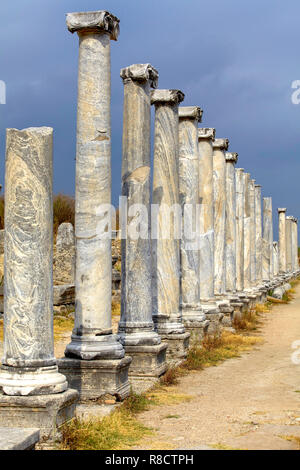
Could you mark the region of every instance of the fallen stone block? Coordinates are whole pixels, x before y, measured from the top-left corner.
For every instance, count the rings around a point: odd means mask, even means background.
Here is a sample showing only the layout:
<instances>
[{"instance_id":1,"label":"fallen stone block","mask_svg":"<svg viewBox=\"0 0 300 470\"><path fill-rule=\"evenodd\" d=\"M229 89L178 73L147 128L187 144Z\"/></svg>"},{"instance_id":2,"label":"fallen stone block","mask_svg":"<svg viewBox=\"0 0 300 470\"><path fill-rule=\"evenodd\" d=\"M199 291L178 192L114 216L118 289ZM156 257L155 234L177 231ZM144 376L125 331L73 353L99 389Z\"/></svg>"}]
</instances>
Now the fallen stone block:
<instances>
[{"instance_id":1,"label":"fallen stone block","mask_svg":"<svg viewBox=\"0 0 300 470\"><path fill-rule=\"evenodd\" d=\"M35 428L31 429L19 428L0 428L0 450L35 450L35 445L39 442L40 436L40 430Z\"/></svg>"}]
</instances>

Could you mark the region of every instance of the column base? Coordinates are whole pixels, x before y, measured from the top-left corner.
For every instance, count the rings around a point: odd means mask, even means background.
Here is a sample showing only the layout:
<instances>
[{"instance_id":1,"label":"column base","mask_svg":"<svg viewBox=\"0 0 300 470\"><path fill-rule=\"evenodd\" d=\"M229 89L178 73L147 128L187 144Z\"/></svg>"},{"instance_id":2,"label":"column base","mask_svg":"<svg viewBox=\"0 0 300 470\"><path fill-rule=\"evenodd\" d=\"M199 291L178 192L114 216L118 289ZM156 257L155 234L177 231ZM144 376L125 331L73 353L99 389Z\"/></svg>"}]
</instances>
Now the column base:
<instances>
[{"instance_id":1,"label":"column base","mask_svg":"<svg viewBox=\"0 0 300 470\"><path fill-rule=\"evenodd\" d=\"M78 391L69 389L62 393L36 396L14 396L0 395L0 427L17 428L36 428L40 429L40 437L46 439L54 439L59 433L59 427L66 423L74 417L76 403L78 400Z\"/></svg>"},{"instance_id":2,"label":"column base","mask_svg":"<svg viewBox=\"0 0 300 470\"><path fill-rule=\"evenodd\" d=\"M183 363L187 357L189 347L190 333L187 332L179 334L173 334L161 335L162 341L168 344L166 355L166 360L169 367L176 367Z\"/></svg>"},{"instance_id":3,"label":"column base","mask_svg":"<svg viewBox=\"0 0 300 470\"><path fill-rule=\"evenodd\" d=\"M71 339L71 343L66 346L65 356L69 358L76 358L82 360L113 360L122 359L125 354L124 349L119 339L119 335L107 334L99 334L99 336L92 334L86 334L82 336L79 336L73 333Z\"/></svg>"},{"instance_id":4,"label":"column base","mask_svg":"<svg viewBox=\"0 0 300 470\"><path fill-rule=\"evenodd\" d=\"M37 369L22 368L12 367L2 365L0 373L0 393L11 396L49 395L64 392L69 387L65 376L59 373L57 366L42 367Z\"/></svg>"},{"instance_id":5,"label":"column base","mask_svg":"<svg viewBox=\"0 0 300 470\"><path fill-rule=\"evenodd\" d=\"M118 360L96 360L88 361L76 359L64 358L57 360L59 371L66 376L70 387L76 389L79 393L79 397L81 401L101 398L104 394L109 394L118 398L118 400L122 400L128 396L130 392L130 385L128 379L128 372L131 361L131 357L125 357Z\"/></svg>"},{"instance_id":6,"label":"column base","mask_svg":"<svg viewBox=\"0 0 300 470\"><path fill-rule=\"evenodd\" d=\"M158 382L160 377L165 373L168 367L166 360L166 354L168 345L165 342L158 345L148 345L126 346L125 351L132 359L129 370L129 380L132 390L136 393L142 393L153 387Z\"/></svg>"},{"instance_id":7,"label":"column base","mask_svg":"<svg viewBox=\"0 0 300 470\"><path fill-rule=\"evenodd\" d=\"M207 321L209 322L207 330L207 334L214 336L220 334L222 327L222 321L224 314L220 310L217 300L212 298L213 299L201 299L201 306L206 316Z\"/></svg>"},{"instance_id":8,"label":"column base","mask_svg":"<svg viewBox=\"0 0 300 470\"><path fill-rule=\"evenodd\" d=\"M153 316L154 328L155 330L161 338L165 335L169 335L172 334L177 335L184 334L185 330L183 325L181 313L174 315L168 315L160 313L161 314L154 314Z\"/></svg>"}]
</instances>

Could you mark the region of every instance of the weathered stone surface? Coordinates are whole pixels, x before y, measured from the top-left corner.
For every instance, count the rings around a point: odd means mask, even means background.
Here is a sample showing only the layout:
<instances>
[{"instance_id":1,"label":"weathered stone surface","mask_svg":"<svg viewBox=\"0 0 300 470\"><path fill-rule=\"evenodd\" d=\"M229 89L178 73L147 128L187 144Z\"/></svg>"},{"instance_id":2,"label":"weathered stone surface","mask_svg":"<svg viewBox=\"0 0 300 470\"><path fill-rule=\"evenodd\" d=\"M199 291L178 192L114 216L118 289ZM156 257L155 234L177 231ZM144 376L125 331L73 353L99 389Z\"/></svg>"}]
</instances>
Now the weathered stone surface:
<instances>
[{"instance_id":1,"label":"weathered stone surface","mask_svg":"<svg viewBox=\"0 0 300 470\"><path fill-rule=\"evenodd\" d=\"M249 185L249 192L250 214L250 266L251 286L255 288L256 282L256 226L255 203L255 180L251 179Z\"/></svg>"},{"instance_id":2,"label":"weathered stone surface","mask_svg":"<svg viewBox=\"0 0 300 470\"><path fill-rule=\"evenodd\" d=\"M40 438L50 438L54 439L59 433L58 428L69 420L73 418L78 397L78 392L74 390L69 389L62 393L48 395L32 396L28 397L0 395L0 427L15 428L38 428L40 431Z\"/></svg>"},{"instance_id":3,"label":"weathered stone surface","mask_svg":"<svg viewBox=\"0 0 300 470\"><path fill-rule=\"evenodd\" d=\"M201 308L200 299L199 266L200 259L199 246L199 182L199 164L198 141L198 123L201 118L202 112L200 108L196 107L179 107L179 196L182 212L182 236L180 248L181 250L181 288L182 314L184 323L195 321L195 328L204 328L199 324L205 321L206 317Z\"/></svg>"},{"instance_id":4,"label":"weathered stone surface","mask_svg":"<svg viewBox=\"0 0 300 470\"><path fill-rule=\"evenodd\" d=\"M58 228L56 240L56 246L53 263L53 276L54 282L62 282L72 284L74 284L75 280L75 238L73 225L70 223L62 223Z\"/></svg>"},{"instance_id":5,"label":"weathered stone surface","mask_svg":"<svg viewBox=\"0 0 300 470\"><path fill-rule=\"evenodd\" d=\"M110 35L110 39L114 40L118 40L119 30L119 20L117 17L106 11L92 11L88 12L83 12L67 13L67 26L70 32L72 33L76 32L81 33L96 33L94 34L106 33Z\"/></svg>"},{"instance_id":6,"label":"weathered stone surface","mask_svg":"<svg viewBox=\"0 0 300 470\"><path fill-rule=\"evenodd\" d=\"M53 242L52 163L53 130L46 127L25 129L21 131L16 129L8 129L7 134L5 212L5 245L4 314L5 320L4 351L0 376L0 390L9 395L37 395L63 392L68 387L65 377L58 373L54 355L52 326L53 316L53 287L52 278Z\"/></svg>"},{"instance_id":7,"label":"weathered stone surface","mask_svg":"<svg viewBox=\"0 0 300 470\"><path fill-rule=\"evenodd\" d=\"M286 219L286 234L285 232L286 237L285 242L286 240L285 252L286 250L286 268L287 272L289 272L293 271L293 259L292 261L293 255L292 237L293 221L293 217L291 216L287 216Z\"/></svg>"},{"instance_id":8,"label":"weathered stone surface","mask_svg":"<svg viewBox=\"0 0 300 470\"><path fill-rule=\"evenodd\" d=\"M162 341L167 343L168 345L166 357L166 360L170 368L171 367L176 367L183 363L186 359L189 348L190 337L190 333L186 332L182 334L175 334L161 335Z\"/></svg>"},{"instance_id":9,"label":"weathered stone surface","mask_svg":"<svg viewBox=\"0 0 300 470\"><path fill-rule=\"evenodd\" d=\"M151 283L152 279L151 244L151 235L150 231L151 223L150 196L151 138L150 134L151 122L151 113L150 92L151 86L157 86L158 72L149 64L136 64L121 70L124 87L123 151L122 162L122 196L127 200L127 218L126 223L127 237L122 238L122 285L121 317L119 325L119 335L127 353L127 346L148 345L159 345L162 339L154 332ZM138 232L139 227L134 225L137 217L134 212L137 206L143 208L140 216L143 220L142 231Z\"/></svg>"},{"instance_id":10,"label":"weathered stone surface","mask_svg":"<svg viewBox=\"0 0 300 470\"><path fill-rule=\"evenodd\" d=\"M72 13L67 15L67 24L70 31L79 33L78 105L77 120L76 185L76 225L75 229L76 243L76 298L75 323L71 343L67 346L66 356L76 356L83 359L101 358L120 359L124 356L124 349L116 336L112 335L111 310L112 279L111 238L111 163L111 116L110 55L110 39L117 39L119 27L119 20L105 10L100 12Z\"/></svg>"},{"instance_id":11,"label":"weathered stone surface","mask_svg":"<svg viewBox=\"0 0 300 470\"><path fill-rule=\"evenodd\" d=\"M199 265L200 293L201 303L214 298L214 209L213 178L213 141L215 137L215 129L211 128L198 128L199 172L199 203L201 204L200 213L200 256Z\"/></svg>"},{"instance_id":12,"label":"weathered stone surface","mask_svg":"<svg viewBox=\"0 0 300 470\"><path fill-rule=\"evenodd\" d=\"M273 242L273 265L274 275L275 277L278 276L279 272L279 255L278 246L278 242Z\"/></svg>"},{"instance_id":13,"label":"weathered stone surface","mask_svg":"<svg viewBox=\"0 0 300 470\"><path fill-rule=\"evenodd\" d=\"M286 208L278 208L279 224L279 272L281 273L285 273L287 269L286 250L286 242L287 244L286 237Z\"/></svg>"},{"instance_id":14,"label":"weathered stone surface","mask_svg":"<svg viewBox=\"0 0 300 470\"><path fill-rule=\"evenodd\" d=\"M256 284L261 286L262 280L262 220L261 197L261 186L256 184L255 187L255 226L256 240L255 247L256 253L255 257L256 277Z\"/></svg>"},{"instance_id":15,"label":"weathered stone surface","mask_svg":"<svg viewBox=\"0 0 300 470\"><path fill-rule=\"evenodd\" d=\"M236 178L234 165L237 163L238 157L237 153L226 152L225 156L226 162L226 213L225 236L225 250L226 282L226 292L236 292L236 276L237 278L236 269Z\"/></svg>"},{"instance_id":16,"label":"weathered stone surface","mask_svg":"<svg viewBox=\"0 0 300 470\"><path fill-rule=\"evenodd\" d=\"M178 334L184 334L184 328L180 306L180 250L179 237L176 237L176 225L172 217L168 234L164 223L170 219L170 212L174 207L181 212L179 200L178 164L179 156L179 134L178 103L182 100L184 95L178 90L154 90L152 94L152 103L155 103L155 123L153 191L152 203L157 205L158 211L152 217L152 224L157 228L152 243L153 281L153 304L154 322L159 335Z\"/></svg>"},{"instance_id":17,"label":"weathered stone surface","mask_svg":"<svg viewBox=\"0 0 300 470\"><path fill-rule=\"evenodd\" d=\"M39 429L13 428L0 428L0 450L8 450L12 451L19 450L34 450L36 443L38 443L40 438L40 433Z\"/></svg>"},{"instance_id":18,"label":"weathered stone surface","mask_svg":"<svg viewBox=\"0 0 300 470\"><path fill-rule=\"evenodd\" d=\"M242 292L244 288L244 185L243 178L244 169L238 168L236 171L236 277L236 288L238 292Z\"/></svg>"},{"instance_id":19,"label":"weathered stone surface","mask_svg":"<svg viewBox=\"0 0 300 470\"><path fill-rule=\"evenodd\" d=\"M296 272L299 270L299 266L298 247L298 219L294 217L293 219L292 232L292 258L293 262L292 263L293 267L293 271Z\"/></svg>"},{"instance_id":20,"label":"weathered stone surface","mask_svg":"<svg viewBox=\"0 0 300 470\"><path fill-rule=\"evenodd\" d=\"M117 360L112 360L108 359L102 360L83 360L66 358L58 359L59 370L66 376L70 387L76 389L79 393L80 400L87 400L100 398L107 394L115 396L121 400L127 397L130 391L130 385L128 379L128 372L131 361L131 357L124 357L123 359Z\"/></svg>"},{"instance_id":21,"label":"weathered stone surface","mask_svg":"<svg viewBox=\"0 0 300 470\"><path fill-rule=\"evenodd\" d=\"M53 305L56 306L71 304L75 304L75 286L73 285L67 285L69 284L65 285L53 286Z\"/></svg>"},{"instance_id":22,"label":"weathered stone surface","mask_svg":"<svg viewBox=\"0 0 300 470\"><path fill-rule=\"evenodd\" d=\"M250 197L250 173L244 173L244 234L244 288L247 290L251 289L252 285L251 284L251 220Z\"/></svg>"},{"instance_id":23,"label":"weathered stone surface","mask_svg":"<svg viewBox=\"0 0 300 470\"><path fill-rule=\"evenodd\" d=\"M263 280L271 280L273 277L273 255L272 257L273 249L273 232L272 209L272 198L266 196L263 200Z\"/></svg>"},{"instance_id":24,"label":"weathered stone surface","mask_svg":"<svg viewBox=\"0 0 300 470\"><path fill-rule=\"evenodd\" d=\"M215 250L215 258L214 267L215 271L214 282L215 294L220 296L225 294L226 289L225 252L226 201L226 171L225 152L228 148L229 143L228 139L216 139L213 143L214 154L213 155L213 172L214 194L214 228Z\"/></svg>"}]
</instances>

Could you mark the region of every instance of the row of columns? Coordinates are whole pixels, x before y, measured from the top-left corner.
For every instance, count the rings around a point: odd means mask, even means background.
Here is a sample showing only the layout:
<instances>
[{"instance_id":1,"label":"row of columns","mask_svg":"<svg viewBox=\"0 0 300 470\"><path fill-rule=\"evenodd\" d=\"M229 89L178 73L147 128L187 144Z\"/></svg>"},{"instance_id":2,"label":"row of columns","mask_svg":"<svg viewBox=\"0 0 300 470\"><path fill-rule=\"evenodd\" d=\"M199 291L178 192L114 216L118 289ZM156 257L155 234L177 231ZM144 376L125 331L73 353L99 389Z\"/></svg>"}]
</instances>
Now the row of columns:
<instances>
[{"instance_id":1,"label":"row of columns","mask_svg":"<svg viewBox=\"0 0 300 470\"><path fill-rule=\"evenodd\" d=\"M231 325L235 315L263 299L268 290L299 271L297 252L297 224L295 218L285 216L285 210L279 211L279 262L273 242L272 199L264 197L261 209L261 188L242 168L235 168L239 154L228 151L229 139L215 138L215 129L199 127L203 111L197 106L178 106L185 100L181 90L157 90L158 71L149 64L136 64L121 70L124 92L122 177L122 196L127 200L122 233L122 302L118 334L113 334L111 318L111 204L110 41L118 39L119 21L112 13L102 12L70 13L67 18L68 30L79 35L78 110L77 123L76 190L76 291L75 322L70 344L66 347L65 358L56 361L53 350L52 301L52 128L37 128L20 131L13 129L7 131L5 245L5 314L4 355L0 376L0 423L5 423L5 415L21 396L25 408L29 396L49 397L49 403L58 400L55 417L71 415L78 393L81 399L96 399L108 393L122 399L129 394L131 385L138 391L148 388L167 370L167 364L179 364L186 357L190 340L199 342L207 332L217 334L222 325ZM153 180L151 189L151 105L155 106ZM135 238L129 231L130 224L139 216L142 236ZM165 222L171 220L167 237ZM24 424L21 406L18 418ZM47 410L46 398L40 404Z\"/></svg>"}]
</instances>

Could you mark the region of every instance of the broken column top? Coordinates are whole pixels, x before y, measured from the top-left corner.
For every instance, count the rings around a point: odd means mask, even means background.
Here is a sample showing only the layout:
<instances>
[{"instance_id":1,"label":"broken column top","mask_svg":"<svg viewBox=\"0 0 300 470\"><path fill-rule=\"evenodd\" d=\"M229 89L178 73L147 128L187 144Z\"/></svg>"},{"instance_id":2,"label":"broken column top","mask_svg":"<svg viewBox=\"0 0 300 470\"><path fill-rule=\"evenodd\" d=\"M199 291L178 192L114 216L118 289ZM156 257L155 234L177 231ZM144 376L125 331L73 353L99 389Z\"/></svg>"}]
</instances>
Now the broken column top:
<instances>
[{"instance_id":1,"label":"broken column top","mask_svg":"<svg viewBox=\"0 0 300 470\"><path fill-rule=\"evenodd\" d=\"M263 187L259 184L255 184L255 188L260 188Z\"/></svg>"},{"instance_id":2,"label":"broken column top","mask_svg":"<svg viewBox=\"0 0 300 470\"><path fill-rule=\"evenodd\" d=\"M275 248L278 244L278 242L277 241L273 241L273 245Z\"/></svg>"},{"instance_id":3,"label":"broken column top","mask_svg":"<svg viewBox=\"0 0 300 470\"><path fill-rule=\"evenodd\" d=\"M293 216L287 216L286 219L291 220L296 223L298 222L298 219Z\"/></svg>"},{"instance_id":4,"label":"broken column top","mask_svg":"<svg viewBox=\"0 0 300 470\"><path fill-rule=\"evenodd\" d=\"M232 152L228 152L225 154L226 162L228 162L237 163L238 159L238 153Z\"/></svg>"},{"instance_id":5,"label":"broken column top","mask_svg":"<svg viewBox=\"0 0 300 470\"><path fill-rule=\"evenodd\" d=\"M151 92L151 104L178 104L184 100L185 95L180 90L166 89L159 89Z\"/></svg>"},{"instance_id":6,"label":"broken column top","mask_svg":"<svg viewBox=\"0 0 300 470\"><path fill-rule=\"evenodd\" d=\"M246 170L243 168L236 168L236 171L244 172Z\"/></svg>"},{"instance_id":7,"label":"broken column top","mask_svg":"<svg viewBox=\"0 0 300 470\"><path fill-rule=\"evenodd\" d=\"M278 213L285 213L287 209L285 208L278 208Z\"/></svg>"},{"instance_id":8,"label":"broken column top","mask_svg":"<svg viewBox=\"0 0 300 470\"><path fill-rule=\"evenodd\" d=\"M215 129L213 128L198 128L198 139L207 139L214 140L215 138Z\"/></svg>"},{"instance_id":9,"label":"broken column top","mask_svg":"<svg viewBox=\"0 0 300 470\"><path fill-rule=\"evenodd\" d=\"M200 107L196 106L188 106L184 107L179 107L179 118L182 119L191 119L196 120L199 122L201 122L203 113L203 111Z\"/></svg>"},{"instance_id":10,"label":"broken column top","mask_svg":"<svg viewBox=\"0 0 300 470\"><path fill-rule=\"evenodd\" d=\"M218 138L214 140L213 144L213 148L216 149L224 150L228 150L229 144L229 140L225 138Z\"/></svg>"},{"instance_id":11,"label":"broken column top","mask_svg":"<svg viewBox=\"0 0 300 470\"><path fill-rule=\"evenodd\" d=\"M72 33L76 32L79 33L109 33L112 40L117 40L119 35L119 24L120 20L118 18L107 11L103 10L104 11L78 12L72 13L68 13L66 19L68 30Z\"/></svg>"},{"instance_id":12,"label":"broken column top","mask_svg":"<svg viewBox=\"0 0 300 470\"><path fill-rule=\"evenodd\" d=\"M157 88L159 75L158 72L151 64L147 63L148 64L134 64L120 70L120 75L123 80L129 79L134 80L139 82L143 82L150 81L150 86L153 88Z\"/></svg>"}]
</instances>

